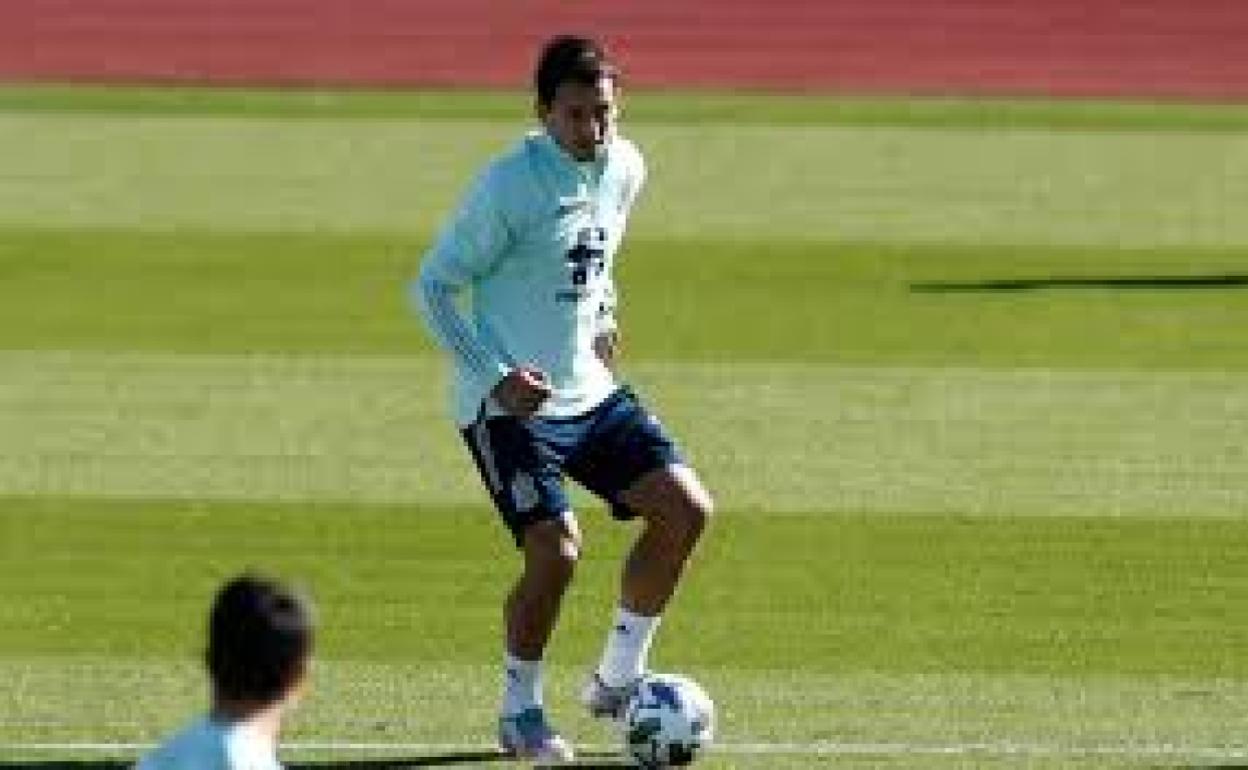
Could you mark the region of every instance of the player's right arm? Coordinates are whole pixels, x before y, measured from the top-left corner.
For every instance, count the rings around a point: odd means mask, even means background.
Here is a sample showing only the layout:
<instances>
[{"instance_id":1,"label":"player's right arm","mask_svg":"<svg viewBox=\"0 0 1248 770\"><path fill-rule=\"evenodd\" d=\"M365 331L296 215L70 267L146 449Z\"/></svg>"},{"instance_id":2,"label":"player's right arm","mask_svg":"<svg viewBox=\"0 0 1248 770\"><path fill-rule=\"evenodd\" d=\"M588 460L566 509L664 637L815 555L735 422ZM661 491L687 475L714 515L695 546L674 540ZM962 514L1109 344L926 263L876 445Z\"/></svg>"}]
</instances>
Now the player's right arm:
<instances>
[{"instance_id":1,"label":"player's right arm","mask_svg":"<svg viewBox=\"0 0 1248 770\"><path fill-rule=\"evenodd\" d=\"M514 365L484 343L457 305L457 297L469 286L491 271L509 248L511 237L503 204L504 188L496 166L481 175L425 257L418 277L410 287L413 298L432 334L455 360L461 373L478 380L504 410L520 416L528 416L537 410L551 391L545 374L534 367Z\"/></svg>"}]
</instances>

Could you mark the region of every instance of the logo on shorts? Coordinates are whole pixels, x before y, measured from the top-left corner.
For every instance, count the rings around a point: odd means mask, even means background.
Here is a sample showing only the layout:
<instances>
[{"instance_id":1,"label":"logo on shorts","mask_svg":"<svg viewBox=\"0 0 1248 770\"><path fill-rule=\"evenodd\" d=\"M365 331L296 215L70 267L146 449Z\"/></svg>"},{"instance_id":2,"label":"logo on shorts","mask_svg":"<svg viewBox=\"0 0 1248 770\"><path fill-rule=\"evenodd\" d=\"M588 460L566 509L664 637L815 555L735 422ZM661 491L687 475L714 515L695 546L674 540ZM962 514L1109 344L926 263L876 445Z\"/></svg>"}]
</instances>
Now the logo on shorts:
<instances>
[{"instance_id":1,"label":"logo on shorts","mask_svg":"<svg viewBox=\"0 0 1248 770\"><path fill-rule=\"evenodd\" d=\"M527 473L523 471L516 471L511 483L511 493L513 504L519 512L527 512L535 508L541 501L533 478Z\"/></svg>"}]
</instances>

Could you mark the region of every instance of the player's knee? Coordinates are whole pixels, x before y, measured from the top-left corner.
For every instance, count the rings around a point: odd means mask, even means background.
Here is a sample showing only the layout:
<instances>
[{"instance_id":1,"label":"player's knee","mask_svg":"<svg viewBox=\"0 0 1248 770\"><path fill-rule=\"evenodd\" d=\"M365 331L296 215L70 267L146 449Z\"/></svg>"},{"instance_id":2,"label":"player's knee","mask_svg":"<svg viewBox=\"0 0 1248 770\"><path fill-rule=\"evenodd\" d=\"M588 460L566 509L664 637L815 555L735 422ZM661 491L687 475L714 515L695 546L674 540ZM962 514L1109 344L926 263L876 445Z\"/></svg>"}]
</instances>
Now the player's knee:
<instances>
[{"instance_id":1,"label":"player's knee","mask_svg":"<svg viewBox=\"0 0 1248 770\"><path fill-rule=\"evenodd\" d=\"M531 552L527 561L526 568L534 578L547 585L566 585L574 575L579 558L579 549L567 541L536 549Z\"/></svg>"},{"instance_id":2,"label":"player's knee","mask_svg":"<svg viewBox=\"0 0 1248 770\"><path fill-rule=\"evenodd\" d=\"M697 541L711 521L714 514L714 501L710 494L704 490L700 490L700 494L694 496L690 499L685 507L686 536L692 543Z\"/></svg>"},{"instance_id":3,"label":"player's knee","mask_svg":"<svg viewBox=\"0 0 1248 770\"><path fill-rule=\"evenodd\" d=\"M713 497L691 469L683 469L681 476L681 485L680 506L685 529L685 534L690 546L696 543L712 519L715 508Z\"/></svg>"},{"instance_id":4,"label":"player's knee","mask_svg":"<svg viewBox=\"0 0 1248 770\"><path fill-rule=\"evenodd\" d=\"M560 538L558 545L558 552L556 557L560 565L570 573L574 570L580 559L581 553L581 544L578 536L569 535Z\"/></svg>"},{"instance_id":5,"label":"player's knee","mask_svg":"<svg viewBox=\"0 0 1248 770\"><path fill-rule=\"evenodd\" d=\"M581 554L581 540L579 530L574 526L568 526L555 522L545 522L531 526L525 534L524 550L528 569L541 573L555 579L566 581L572 577Z\"/></svg>"},{"instance_id":6,"label":"player's knee","mask_svg":"<svg viewBox=\"0 0 1248 770\"><path fill-rule=\"evenodd\" d=\"M672 505L666 513L660 517L661 524L673 546L682 551L689 551L695 546L713 517L714 509L713 499L706 493L698 495L691 495Z\"/></svg>"}]
</instances>

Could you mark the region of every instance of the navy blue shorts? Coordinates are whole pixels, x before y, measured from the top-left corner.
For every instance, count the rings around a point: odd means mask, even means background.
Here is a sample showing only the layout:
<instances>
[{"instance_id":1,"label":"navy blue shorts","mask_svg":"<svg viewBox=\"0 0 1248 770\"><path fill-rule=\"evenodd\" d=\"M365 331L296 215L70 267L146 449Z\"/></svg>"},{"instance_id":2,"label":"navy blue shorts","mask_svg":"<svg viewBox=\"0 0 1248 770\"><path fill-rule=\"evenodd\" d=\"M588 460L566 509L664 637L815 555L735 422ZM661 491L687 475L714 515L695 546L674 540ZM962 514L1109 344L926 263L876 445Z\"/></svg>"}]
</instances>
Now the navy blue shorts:
<instances>
[{"instance_id":1,"label":"navy blue shorts","mask_svg":"<svg viewBox=\"0 0 1248 770\"><path fill-rule=\"evenodd\" d=\"M505 416L483 418L461 431L494 502L519 546L523 532L531 523L564 517L571 509L562 480L565 474L610 504L612 516L622 520L636 516L617 497L649 471L683 462L676 447L659 422L628 388L620 388L588 414L570 418L520 418Z\"/></svg>"}]
</instances>

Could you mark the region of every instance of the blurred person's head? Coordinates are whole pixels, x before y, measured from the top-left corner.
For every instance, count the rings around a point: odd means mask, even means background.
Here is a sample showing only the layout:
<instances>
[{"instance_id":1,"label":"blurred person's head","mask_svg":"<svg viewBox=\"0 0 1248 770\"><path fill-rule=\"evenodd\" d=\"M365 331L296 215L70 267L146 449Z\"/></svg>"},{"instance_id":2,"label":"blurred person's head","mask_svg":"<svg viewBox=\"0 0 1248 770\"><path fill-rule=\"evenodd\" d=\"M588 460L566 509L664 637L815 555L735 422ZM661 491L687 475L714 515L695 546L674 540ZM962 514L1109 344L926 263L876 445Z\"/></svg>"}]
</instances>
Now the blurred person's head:
<instances>
[{"instance_id":1,"label":"blurred person's head","mask_svg":"<svg viewBox=\"0 0 1248 770\"><path fill-rule=\"evenodd\" d=\"M541 52L535 72L536 106L539 118L552 138L577 161L594 160L613 134L618 111L616 82L618 73L602 46L588 38L562 34L548 41Z\"/></svg>"},{"instance_id":2,"label":"blurred person's head","mask_svg":"<svg viewBox=\"0 0 1248 770\"><path fill-rule=\"evenodd\" d=\"M232 579L219 590L210 613L206 662L213 689L214 701L218 707L228 705L232 711L259 710L286 700L302 691L308 673L314 638L314 624L311 607L305 598L272 579L249 573Z\"/></svg>"}]
</instances>

